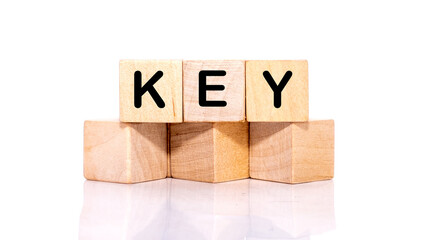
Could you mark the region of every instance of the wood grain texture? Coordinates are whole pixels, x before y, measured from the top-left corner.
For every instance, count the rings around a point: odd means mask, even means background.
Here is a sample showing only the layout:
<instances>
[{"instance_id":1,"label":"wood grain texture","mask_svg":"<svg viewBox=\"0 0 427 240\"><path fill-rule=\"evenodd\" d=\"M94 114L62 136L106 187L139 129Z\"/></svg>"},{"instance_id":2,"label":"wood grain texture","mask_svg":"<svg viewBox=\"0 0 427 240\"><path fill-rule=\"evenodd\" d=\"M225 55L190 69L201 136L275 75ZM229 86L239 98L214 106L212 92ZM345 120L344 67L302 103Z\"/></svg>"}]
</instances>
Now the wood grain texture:
<instances>
[{"instance_id":1,"label":"wood grain texture","mask_svg":"<svg viewBox=\"0 0 427 240\"><path fill-rule=\"evenodd\" d=\"M171 173L170 158L170 123L167 123L167 150L168 148L167 155L167 177L171 177Z\"/></svg>"},{"instance_id":2,"label":"wood grain texture","mask_svg":"<svg viewBox=\"0 0 427 240\"><path fill-rule=\"evenodd\" d=\"M289 183L298 183L332 179L334 175L334 120L323 120L321 121L311 121L303 123L250 123L250 174L251 178Z\"/></svg>"},{"instance_id":3,"label":"wood grain texture","mask_svg":"<svg viewBox=\"0 0 427 240\"><path fill-rule=\"evenodd\" d=\"M236 123L193 123L171 124L171 173L173 178L176 178L206 182L222 182L232 180L248 178L249 174L248 165L248 122L238 122Z\"/></svg>"},{"instance_id":4,"label":"wood grain texture","mask_svg":"<svg viewBox=\"0 0 427 240\"><path fill-rule=\"evenodd\" d=\"M235 60L213 60L209 61L183 61L184 102L184 122L236 122L245 120L245 61ZM203 107L199 105L199 72L203 70L222 70L226 71L226 76L208 76L206 79L207 85L224 85L225 90L221 91L206 91L207 100L212 100L227 101L226 107Z\"/></svg>"},{"instance_id":5,"label":"wood grain texture","mask_svg":"<svg viewBox=\"0 0 427 240\"><path fill-rule=\"evenodd\" d=\"M213 123L214 137L214 160L215 182L219 182L231 180L249 178L249 127L247 122L240 123Z\"/></svg>"},{"instance_id":6,"label":"wood grain texture","mask_svg":"<svg viewBox=\"0 0 427 240\"><path fill-rule=\"evenodd\" d=\"M120 63L120 121L125 122L182 122L182 61L174 60L122 60ZM159 108L148 91L142 97L142 104L140 108L134 107L134 73L140 70L142 77L142 86L158 71L162 71L163 75L154 85L154 87L165 103L165 108Z\"/></svg>"},{"instance_id":7,"label":"wood grain texture","mask_svg":"<svg viewBox=\"0 0 427 240\"><path fill-rule=\"evenodd\" d=\"M309 115L308 86L308 63L304 60L270 60L268 61L258 60L246 61L246 100L247 104L246 109L248 122L293 122L308 121ZM292 71L292 76L282 92L282 99L280 108L275 108L273 91L267 82L263 75L264 70L269 72L277 84L280 82L287 71Z\"/></svg>"},{"instance_id":8,"label":"wood grain texture","mask_svg":"<svg viewBox=\"0 0 427 240\"><path fill-rule=\"evenodd\" d=\"M91 180L125 183L133 183L157 179L165 178L167 173L167 129L166 124L144 123L125 123L115 122L85 121L84 128L84 175L86 179Z\"/></svg>"},{"instance_id":9,"label":"wood grain texture","mask_svg":"<svg viewBox=\"0 0 427 240\"><path fill-rule=\"evenodd\" d=\"M173 178L178 178L201 181L212 182L214 181L214 160L213 125L212 123L185 123L181 124L171 124L171 136L170 140L171 148L171 173Z\"/></svg>"}]
</instances>

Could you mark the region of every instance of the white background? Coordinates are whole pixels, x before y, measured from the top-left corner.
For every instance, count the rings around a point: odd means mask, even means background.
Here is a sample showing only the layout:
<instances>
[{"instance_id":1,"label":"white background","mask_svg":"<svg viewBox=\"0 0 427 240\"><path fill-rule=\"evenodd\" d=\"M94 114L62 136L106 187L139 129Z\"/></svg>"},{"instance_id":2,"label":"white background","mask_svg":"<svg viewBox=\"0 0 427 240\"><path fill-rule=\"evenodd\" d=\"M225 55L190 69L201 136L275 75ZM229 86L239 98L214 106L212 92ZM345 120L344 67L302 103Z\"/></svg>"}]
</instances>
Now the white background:
<instances>
[{"instance_id":1,"label":"white background","mask_svg":"<svg viewBox=\"0 0 427 240\"><path fill-rule=\"evenodd\" d=\"M307 59L309 63L310 119L334 119L336 123L336 163L334 185L335 230L313 235L310 239L425 239L427 207L426 185L427 157L426 91L427 71L427 20L426 7L423 1L356 1L352 2L338 1L158 1L67 1L0 1L0 104L1 109L0 140L0 216L1 222L0 239L77 239L79 234L79 220L83 203L83 121L87 119L119 119L118 82L119 59Z\"/></svg>"}]
</instances>

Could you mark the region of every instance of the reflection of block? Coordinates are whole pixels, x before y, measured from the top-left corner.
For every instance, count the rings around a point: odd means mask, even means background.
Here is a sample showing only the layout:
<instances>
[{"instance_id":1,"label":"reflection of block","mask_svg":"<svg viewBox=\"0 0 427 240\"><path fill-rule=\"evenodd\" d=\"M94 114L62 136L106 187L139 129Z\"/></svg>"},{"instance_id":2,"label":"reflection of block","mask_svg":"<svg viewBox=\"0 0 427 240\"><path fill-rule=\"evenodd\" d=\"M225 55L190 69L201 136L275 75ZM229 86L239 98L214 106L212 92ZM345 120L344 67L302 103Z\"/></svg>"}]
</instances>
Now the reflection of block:
<instances>
[{"instance_id":1,"label":"reflection of block","mask_svg":"<svg viewBox=\"0 0 427 240\"><path fill-rule=\"evenodd\" d=\"M86 121L84 128L84 175L86 179L91 180L125 183L132 183L164 178L166 177L167 165L167 129L166 124L158 123L124 123L114 122Z\"/></svg>"},{"instance_id":2,"label":"reflection of block","mask_svg":"<svg viewBox=\"0 0 427 240\"><path fill-rule=\"evenodd\" d=\"M312 121L304 123L250 123L250 174L251 178L289 183L297 183L329 179L333 178L334 172L334 120L326 120L322 121Z\"/></svg>"},{"instance_id":3,"label":"reflection of block","mask_svg":"<svg viewBox=\"0 0 427 240\"><path fill-rule=\"evenodd\" d=\"M220 122L241 121L245 121L245 62L234 60L213 60L209 61L183 61L184 107L184 122ZM227 106L221 107L203 106L203 100L201 103L200 98L210 101L225 101ZM214 85L220 85L224 86L224 90L203 90L203 85L198 81L206 79L205 83L209 86ZM206 78L200 78L199 75L202 70L215 71L223 76L206 76ZM203 98L204 94L206 94L206 98ZM199 91L202 91L201 95Z\"/></svg>"},{"instance_id":4,"label":"reflection of block","mask_svg":"<svg viewBox=\"0 0 427 240\"><path fill-rule=\"evenodd\" d=\"M240 123L193 123L171 124L171 173L174 178L207 182L220 182L239 179L248 178L249 174L248 167L248 123L244 122Z\"/></svg>"},{"instance_id":5,"label":"reflection of block","mask_svg":"<svg viewBox=\"0 0 427 240\"><path fill-rule=\"evenodd\" d=\"M307 237L308 240L311 235L326 232L335 229L334 202L334 186L333 181L325 181L294 185L290 185L256 180L250 180L250 217L251 229L247 239L290 239Z\"/></svg>"},{"instance_id":6,"label":"reflection of block","mask_svg":"<svg viewBox=\"0 0 427 240\"><path fill-rule=\"evenodd\" d=\"M215 184L172 179L171 183L170 204L171 213L170 215L169 226L177 226L169 228L165 239L184 239L188 240L197 239L245 239L248 230L249 220L248 215L249 195L248 190L249 181L248 179Z\"/></svg>"},{"instance_id":7,"label":"reflection of block","mask_svg":"<svg viewBox=\"0 0 427 240\"><path fill-rule=\"evenodd\" d=\"M79 239L84 240L133 239L163 239L164 232L167 230L167 226L169 210L169 196L168 185L169 179L158 180L139 184L126 185L101 182L86 181L84 185L84 199L82 211L80 218Z\"/></svg>"},{"instance_id":8,"label":"reflection of block","mask_svg":"<svg viewBox=\"0 0 427 240\"><path fill-rule=\"evenodd\" d=\"M309 112L308 93L308 66L307 61L266 61L259 60L255 61L246 61L246 95L247 121L252 122L291 122L308 121ZM277 86L285 76L288 71L292 73L289 80L281 92L278 92L281 97L281 105L277 109L274 104L274 94L272 89L264 76L264 71L268 71Z\"/></svg>"},{"instance_id":9,"label":"reflection of block","mask_svg":"<svg viewBox=\"0 0 427 240\"><path fill-rule=\"evenodd\" d=\"M120 121L125 122L182 122L182 61L173 60L122 60L120 63ZM151 85L146 83L151 79L158 79L154 76L161 77L152 85L165 105L158 105L149 91L145 92L140 98L141 102L140 106L135 103L135 88L137 92L142 89L144 85L151 86ZM141 86L135 85L135 81L138 81L137 72L140 72Z\"/></svg>"}]
</instances>

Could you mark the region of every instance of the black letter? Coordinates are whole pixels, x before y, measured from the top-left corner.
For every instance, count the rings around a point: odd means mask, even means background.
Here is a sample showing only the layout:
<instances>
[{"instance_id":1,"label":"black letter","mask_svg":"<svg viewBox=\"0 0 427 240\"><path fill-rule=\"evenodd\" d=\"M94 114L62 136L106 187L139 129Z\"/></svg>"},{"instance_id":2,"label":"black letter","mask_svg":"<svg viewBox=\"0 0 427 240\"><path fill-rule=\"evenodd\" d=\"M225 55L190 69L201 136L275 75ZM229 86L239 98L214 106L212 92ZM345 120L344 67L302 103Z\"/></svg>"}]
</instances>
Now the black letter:
<instances>
[{"instance_id":1,"label":"black letter","mask_svg":"<svg viewBox=\"0 0 427 240\"><path fill-rule=\"evenodd\" d=\"M292 75L292 73L291 71L287 71L278 85L276 83L268 71L264 71L263 74L264 77L272 90L273 90L274 94L274 104L275 108L280 108L281 106L281 93L284 88L290 79Z\"/></svg>"},{"instance_id":2,"label":"black letter","mask_svg":"<svg viewBox=\"0 0 427 240\"><path fill-rule=\"evenodd\" d=\"M224 76L226 75L226 71L222 70L203 70L199 72L199 105L203 107L224 107L228 104L227 103L226 101L207 101L206 98L206 92L207 90L214 91L221 91L225 89L225 85L207 85L206 81L206 77L209 76Z\"/></svg>"},{"instance_id":3,"label":"black letter","mask_svg":"<svg viewBox=\"0 0 427 240\"><path fill-rule=\"evenodd\" d=\"M163 108L165 107L165 103L164 102L158 93L155 89L153 85L163 76L163 72L161 71L157 71L147 83L141 88L142 81L141 72L137 70L134 74L134 105L136 108L140 108L142 104L141 96L145 94L144 93L148 91L152 97L159 108Z\"/></svg>"}]
</instances>

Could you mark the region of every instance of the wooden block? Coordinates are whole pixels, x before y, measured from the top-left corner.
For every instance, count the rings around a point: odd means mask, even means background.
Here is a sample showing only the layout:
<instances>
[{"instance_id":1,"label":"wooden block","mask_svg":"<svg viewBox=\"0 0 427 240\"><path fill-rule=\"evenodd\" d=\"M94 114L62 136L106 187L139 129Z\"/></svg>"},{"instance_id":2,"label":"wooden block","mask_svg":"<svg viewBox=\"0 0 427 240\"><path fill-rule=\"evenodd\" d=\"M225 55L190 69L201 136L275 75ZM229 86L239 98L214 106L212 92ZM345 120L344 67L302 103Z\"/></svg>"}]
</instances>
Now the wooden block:
<instances>
[{"instance_id":1,"label":"wooden block","mask_svg":"<svg viewBox=\"0 0 427 240\"><path fill-rule=\"evenodd\" d=\"M248 122L238 122L236 123L193 123L171 124L171 173L173 178L178 178L206 182L222 182L232 180L248 178Z\"/></svg>"},{"instance_id":2,"label":"wooden block","mask_svg":"<svg viewBox=\"0 0 427 240\"><path fill-rule=\"evenodd\" d=\"M219 60L215 61L183 61L184 103L184 122L233 122L245 120L245 62L236 60ZM225 89L221 90L204 90L205 83L208 87L214 85L218 86L222 85ZM218 101L225 102L226 106L205 106L212 104L218 104L211 101ZM206 73L206 77L200 77L201 71ZM216 73L218 76L211 76ZM205 72L214 70L214 72ZM208 103L204 103L205 99Z\"/></svg>"},{"instance_id":3,"label":"wooden block","mask_svg":"<svg viewBox=\"0 0 427 240\"><path fill-rule=\"evenodd\" d=\"M111 182L128 183L133 183L157 179L165 178L167 173L167 129L166 124L157 123L125 123L115 122L85 121L84 128L84 175L86 179Z\"/></svg>"},{"instance_id":4,"label":"wooden block","mask_svg":"<svg viewBox=\"0 0 427 240\"><path fill-rule=\"evenodd\" d=\"M167 146L168 150L167 161L167 177L171 177L171 173L170 160L170 125L172 124L168 123L167 126Z\"/></svg>"},{"instance_id":5,"label":"wooden block","mask_svg":"<svg viewBox=\"0 0 427 240\"><path fill-rule=\"evenodd\" d=\"M246 61L246 86L247 118L247 122L293 122L308 121L309 116L308 85L308 65L307 61ZM271 85L272 85L276 90L276 98Z\"/></svg>"},{"instance_id":6,"label":"wooden block","mask_svg":"<svg viewBox=\"0 0 427 240\"><path fill-rule=\"evenodd\" d=\"M89 240L100 239L104 240L131 239L163 239L164 232L168 230L169 208L169 179L162 179L162 180L147 182L139 184L118 184L102 182L85 181L84 186L84 198L82 211L80 216L79 233L79 240Z\"/></svg>"},{"instance_id":7,"label":"wooden block","mask_svg":"<svg viewBox=\"0 0 427 240\"><path fill-rule=\"evenodd\" d=\"M182 61L174 60L122 60L120 63L120 121L125 122L182 122ZM155 101L157 93L162 100ZM147 87L147 91L142 91L143 87ZM134 84L141 82L140 86ZM141 100L140 104L137 102Z\"/></svg>"},{"instance_id":8,"label":"wooden block","mask_svg":"<svg viewBox=\"0 0 427 240\"><path fill-rule=\"evenodd\" d=\"M315 182L307 184L299 184L291 185L265 181L251 180L249 196L250 196L250 228L252 233L246 239L284 239L310 239L310 235L323 233L335 229L334 196L334 185L333 181L327 181Z\"/></svg>"},{"instance_id":9,"label":"wooden block","mask_svg":"<svg viewBox=\"0 0 427 240\"><path fill-rule=\"evenodd\" d=\"M332 179L334 174L334 120L325 120L321 121L313 121L302 123L250 123L250 174L251 178L289 183L300 183L321 180Z\"/></svg>"}]
</instances>

